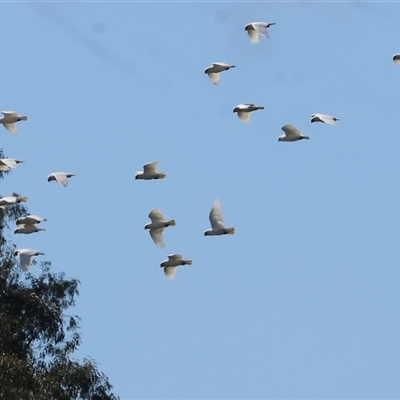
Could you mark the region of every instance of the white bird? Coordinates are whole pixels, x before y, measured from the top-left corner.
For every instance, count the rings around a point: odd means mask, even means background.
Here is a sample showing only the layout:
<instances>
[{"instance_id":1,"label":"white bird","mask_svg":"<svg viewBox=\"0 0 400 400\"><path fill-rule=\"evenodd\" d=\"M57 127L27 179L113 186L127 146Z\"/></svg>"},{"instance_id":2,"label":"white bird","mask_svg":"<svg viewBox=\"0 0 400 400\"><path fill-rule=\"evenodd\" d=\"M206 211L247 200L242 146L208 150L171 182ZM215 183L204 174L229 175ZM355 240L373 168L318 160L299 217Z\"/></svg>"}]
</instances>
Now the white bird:
<instances>
[{"instance_id":1,"label":"white bird","mask_svg":"<svg viewBox=\"0 0 400 400\"><path fill-rule=\"evenodd\" d=\"M24 161L12 158L3 158L5 159L0 159L0 171L7 171L10 169L15 169L19 163L23 163Z\"/></svg>"},{"instance_id":2,"label":"white bird","mask_svg":"<svg viewBox=\"0 0 400 400\"><path fill-rule=\"evenodd\" d=\"M15 230L14 229L14 234L29 234L41 231L45 231L45 229L39 228L33 223L28 224L26 223L24 224L17 224L17 226Z\"/></svg>"},{"instance_id":3,"label":"white bird","mask_svg":"<svg viewBox=\"0 0 400 400\"><path fill-rule=\"evenodd\" d=\"M260 34L266 37L270 37L268 35L267 29L271 26L276 24L277 23L257 22L254 22L247 24L244 28L247 32L250 39L253 44L258 43Z\"/></svg>"},{"instance_id":4,"label":"white bird","mask_svg":"<svg viewBox=\"0 0 400 400\"><path fill-rule=\"evenodd\" d=\"M19 249L14 251L14 256L18 256L19 258L19 264L22 270L27 271L31 268L33 261L33 257L36 256L40 255L44 255L45 254L36 250L28 249Z\"/></svg>"},{"instance_id":5,"label":"white bird","mask_svg":"<svg viewBox=\"0 0 400 400\"><path fill-rule=\"evenodd\" d=\"M281 128L284 132L286 134L279 136L278 141L285 141L289 142L296 141L304 139L309 139L309 137L307 136L302 135L293 125L287 124Z\"/></svg>"},{"instance_id":6,"label":"white bird","mask_svg":"<svg viewBox=\"0 0 400 400\"><path fill-rule=\"evenodd\" d=\"M61 186L66 187L68 184L67 178L69 178L75 176L75 175L71 173L61 172L54 172L56 173L51 173L47 178L48 182L53 181L53 180L60 184Z\"/></svg>"},{"instance_id":7,"label":"white bird","mask_svg":"<svg viewBox=\"0 0 400 400\"><path fill-rule=\"evenodd\" d=\"M28 117L24 116L19 116L17 112L13 111L2 111L3 116L4 117L0 118L0 123L12 134L16 136L18 132L15 123L19 121L26 121Z\"/></svg>"},{"instance_id":8,"label":"white bird","mask_svg":"<svg viewBox=\"0 0 400 400\"><path fill-rule=\"evenodd\" d=\"M163 240L163 236L162 234L165 227L171 226L175 226L176 224L175 220L166 221L164 217L158 208L154 208L148 215L152 222L145 225L144 229L149 229L150 236L156 245L160 248L164 248L165 244Z\"/></svg>"},{"instance_id":9,"label":"white bird","mask_svg":"<svg viewBox=\"0 0 400 400\"><path fill-rule=\"evenodd\" d=\"M156 167L159 162L159 161L143 165L143 171L137 171L135 177L135 179L151 180L154 179L164 179L166 176L166 174L162 172L162 173L157 172Z\"/></svg>"},{"instance_id":10,"label":"white bird","mask_svg":"<svg viewBox=\"0 0 400 400\"><path fill-rule=\"evenodd\" d=\"M396 64L400 64L400 53L396 53L398 54L394 54L393 57L393 62Z\"/></svg>"},{"instance_id":11,"label":"white bird","mask_svg":"<svg viewBox=\"0 0 400 400\"><path fill-rule=\"evenodd\" d=\"M311 119L311 123L315 122L319 122L326 123L332 125L336 125L336 121L340 121L339 120L338 118L327 115L321 114L312 114Z\"/></svg>"},{"instance_id":12,"label":"white bird","mask_svg":"<svg viewBox=\"0 0 400 400\"><path fill-rule=\"evenodd\" d=\"M213 62L211 66L207 67L204 71L205 74L207 74L212 83L216 85L220 83L220 72L222 72L230 69L231 68L235 68L235 65L231 65L221 62Z\"/></svg>"},{"instance_id":13,"label":"white bird","mask_svg":"<svg viewBox=\"0 0 400 400\"><path fill-rule=\"evenodd\" d=\"M211 225L211 229L209 229L204 232L204 236L209 236L229 234L235 234L235 228L233 227L226 228L223 223L224 222L221 209L220 202L217 198L213 203L211 209L209 216L210 223Z\"/></svg>"},{"instance_id":14,"label":"white bird","mask_svg":"<svg viewBox=\"0 0 400 400\"><path fill-rule=\"evenodd\" d=\"M246 123L250 121L250 112L258 110L262 110L265 108L262 106L256 106L253 104L238 104L233 110L234 114L236 112L238 116L238 117L242 122Z\"/></svg>"},{"instance_id":15,"label":"white bird","mask_svg":"<svg viewBox=\"0 0 400 400\"><path fill-rule=\"evenodd\" d=\"M27 202L28 198L26 197L8 196L6 197L0 198L0 206L6 206L16 204L22 202Z\"/></svg>"},{"instance_id":16,"label":"white bird","mask_svg":"<svg viewBox=\"0 0 400 400\"><path fill-rule=\"evenodd\" d=\"M16 224L18 225L27 224L36 224L45 221L47 221L48 220L37 215L33 215L29 214L16 220Z\"/></svg>"},{"instance_id":17,"label":"white bird","mask_svg":"<svg viewBox=\"0 0 400 400\"><path fill-rule=\"evenodd\" d=\"M181 254L170 254L172 255L168 255L168 260L163 261L160 265L160 267L164 268L164 272L165 276L169 279L173 279L175 275L177 266L181 266L188 265L192 265L192 260L183 260Z\"/></svg>"}]
</instances>

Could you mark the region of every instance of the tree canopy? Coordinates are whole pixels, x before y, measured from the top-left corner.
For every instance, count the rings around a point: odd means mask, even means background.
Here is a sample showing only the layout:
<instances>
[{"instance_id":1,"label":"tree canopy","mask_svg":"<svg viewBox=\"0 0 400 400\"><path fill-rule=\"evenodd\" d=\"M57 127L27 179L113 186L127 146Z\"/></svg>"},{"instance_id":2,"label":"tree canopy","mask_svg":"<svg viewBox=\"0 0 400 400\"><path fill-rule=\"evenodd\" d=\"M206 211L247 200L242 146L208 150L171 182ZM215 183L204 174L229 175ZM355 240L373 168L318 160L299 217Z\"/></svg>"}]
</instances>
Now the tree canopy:
<instances>
[{"instance_id":1,"label":"tree canopy","mask_svg":"<svg viewBox=\"0 0 400 400\"><path fill-rule=\"evenodd\" d=\"M94 360L89 357L79 361L72 358L74 351L79 347L81 340L78 323L80 317L64 313L70 308L74 306L78 292L79 281L75 279L66 279L64 273L51 273L51 262L45 261L40 263L41 274L37 277L30 273L21 270L14 255L15 246L10 240L6 240L6 233L15 223L16 219L27 214L27 209L20 203L0 208L0 399L33 399L55 399L60 400L83 399L99 400L106 399L119 399L112 392L112 387L107 378L98 368ZM0 170L0 180L10 172ZM4 154L0 149L0 160Z\"/></svg>"}]
</instances>

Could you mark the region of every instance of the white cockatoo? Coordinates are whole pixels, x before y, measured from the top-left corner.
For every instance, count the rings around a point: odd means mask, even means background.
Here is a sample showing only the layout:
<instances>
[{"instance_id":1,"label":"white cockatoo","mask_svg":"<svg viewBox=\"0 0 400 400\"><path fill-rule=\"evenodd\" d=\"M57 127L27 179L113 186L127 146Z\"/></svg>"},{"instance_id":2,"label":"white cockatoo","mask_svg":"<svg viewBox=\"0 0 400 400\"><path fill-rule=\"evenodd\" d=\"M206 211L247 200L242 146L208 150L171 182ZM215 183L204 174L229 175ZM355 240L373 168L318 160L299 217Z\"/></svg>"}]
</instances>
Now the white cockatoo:
<instances>
[{"instance_id":1,"label":"white cockatoo","mask_svg":"<svg viewBox=\"0 0 400 400\"><path fill-rule=\"evenodd\" d=\"M394 54L393 57L393 62L396 64L400 64L400 53L396 53L398 54Z\"/></svg>"},{"instance_id":2,"label":"white cockatoo","mask_svg":"<svg viewBox=\"0 0 400 400\"><path fill-rule=\"evenodd\" d=\"M5 159L0 159L0 171L7 171L11 169L15 169L19 163L21 163L25 162L14 158L3 158Z\"/></svg>"},{"instance_id":3,"label":"white cockatoo","mask_svg":"<svg viewBox=\"0 0 400 400\"><path fill-rule=\"evenodd\" d=\"M309 137L307 136L302 135L293 125L287 124L281 128L284 132L286 134L279 136L278 141L284 141L289 142L296 141L304 139L309 139Z\"/></svg>"},{"instance_id":4,"label":"white cockatoo","mask_svg":"<svg viewBox=\"0 0 400 400\"><path fill-rule=\"evenodd\" d=\"M235 68L235 65L231 65L221 62L213 62L211 66L207 67L204 71L204 73L208 75L209 78L214 85L216 85L220 83L220 72L222 72L230 69L231 68Z\"/></svg>"},{"instance_id":5,"label":"white cockatoo","mask_svg":"<svg viewBox=\"0 0 400 400\"><path fill-rule=\"evenodd\" d=\"M7 206L15 204L22 202L27 202L28 198L26 197L11 196L7 196L7 197L0 198L0 207L4 208L4 206Z\"/></svg>"},{"instance_id":6,"label":"white cockatoo","mask_svg":"<svg viewBox=\"0 0 400 400\"><path fill-rule=\"evenodd\" d=\"M338 118L323 114L312 114L311 119L311 123L315 122L319 122L326 123L330 125L336 125L336 121L340 121L339 120Z\"/></svg>"},{"instance_id":7,"label":"white cockatoo","mask_svg":"<svg viewBox=\"0 0 400 400\"><path fill-rule=\"evenodd\" d=\"M253 44L258 43L259 39L259 35L262 35L269 38L267 29L271 26L276 24L277 23L257 22L253 22L248 24L243 28L247 31L247 32L250 39Z\"/></svg>"},{"instance_id":8,"label":"white cockatoo","mask_svg":"<svg viewBox=\"0 0 400 400\"><path fill-rule=\"evenodd\" d=\"M19 249L14 251L14 256L18 256L19 260L19 264L21 268L23 271L27 271L31 268L33 261L33 257L36 256L40 255L44 255L45 254L36 250L28 249Z\"/></svg>"},{"instance_id":9,"label":"white cockatoo","mask_svg":"<svg viewBox=\"0 0 400 400\"><path fill-rule=\"evenodd\" d=\"M48 182L52 181L56 181L58 183L62 186L65 187L68 185L68 180L66 179L74 176L76 176L75 175L71 173L61 172L53 172L55 173L51 173L47 178Z\"/></svg>"},{"instance_id":10,"label":"white cockatoo","mask_svg":"<svg viewBox=\"0 0 400 400\"><path fill-rule=\"evenodd\" d=\"M19 116L17 112L13 111L2 111L3 116L4 117L0 118L0 123L13 135L17 135L18 133L15 123L19 121L26 121L28 117L24 116Z\"/></svg>"},{"instance_id":11,"label":"white cockatoo","mask_svg":"<svg viewBox=\"0 0 400 400\"><path fill-rule=\"evenodd\" d=\"M181 266L188 265L192 265L192 260L185 260L183 259L181 254L170 254L172 255L168 255L168 260L163 261L160 265L160 267L164 268L164 272L165 276L169 279L173 279L175 275L177 266Z\"/></svg>"},{"instance_id":12,"label":"white cockatoo","mask_svg":"<svg viewBox=\"0 0 400 400\"><path fill-rule=\"evenodd\" d=\"M235 228L233 227L226 228L223 222L224 222L221 209L220 202L217 198L213 203L209 214L209 218L211 226L211 229L209 229L204 232L204 236L209 236L229 234L235 234Z\"/></svg>"},{"instance_id":13,"label":"white cockatoo","mask_svg":"<svg viewBox=\"0 0 400 400\"><path fill-rule=\"evenodd\" d=\"M17 224L17 226L14 231L14 234L29 234L41 231L45 231L46 230L42 228L38 228L35 223L29 223L31 224L26 223L24 224Z\"/></svg>"},{"instance_id":14,"label":"white cockatoo","mask_svg":"<svg viewBox=\"0 0 400 400\"><path fill-rule=\"evenodd\" d=\"M33 215L29 214L16 220L16 224L18 225L27 224L37 224L48 220L37 215Z\"/></svg>"},{"instance_id":15,"label":"white cockatoo","mask_svg":"<svg viewBox=\"0 0 400 400\"><path fill-rule=\"evenodd\" d=\"M281 142L296 142L297 140L306 139L311 139L307 136L304 136L300 133L298 129L293 126L293 125L288 124L282 126L282 129L285 134L281 136L279 136L278 141Z\"/></svg>"},{"instance_id":16,"label":"white cockatoo","mask_svg":"<svg viewBox=\"0 0 400 400\"><path fill-rule=\"evenodd\" d=\"M265 108L262 106L255 106L255 104L238 104L233 110L234 114L236 112L240 121L246 123L250 121L250 112L258 110L262 110Z\"/></svg>"},{"instance_id":17,"label":"white cockatoo","mask_svg":"<svg viewBox=\"0 0 400 400\"><path fill-rule=\"evenodd\" d=\"M165 244L163 240L163 236L162 234L165 227L171 226L175 226L176 224L175 220L169 220L168 222L158 208L154 208L148 215L152 222L145 225L144 229L149 229L150 236L156 245L160 248L164 248Z\"/></svg>"},{"instance_id":18,"label":"white cockatoo","mask_svg":"<svg viewBox=\"0 0 400 400\"><path fill-rule=\"evenodd\" d=\"M159 161L157 161L152 163L146 164L143 167L143 171L137 171L135 177L135 179L149 180L156 179L164 179L166 176L166 174L162 172L157 172L156 168Z\"/></svg>"}]
</instances>

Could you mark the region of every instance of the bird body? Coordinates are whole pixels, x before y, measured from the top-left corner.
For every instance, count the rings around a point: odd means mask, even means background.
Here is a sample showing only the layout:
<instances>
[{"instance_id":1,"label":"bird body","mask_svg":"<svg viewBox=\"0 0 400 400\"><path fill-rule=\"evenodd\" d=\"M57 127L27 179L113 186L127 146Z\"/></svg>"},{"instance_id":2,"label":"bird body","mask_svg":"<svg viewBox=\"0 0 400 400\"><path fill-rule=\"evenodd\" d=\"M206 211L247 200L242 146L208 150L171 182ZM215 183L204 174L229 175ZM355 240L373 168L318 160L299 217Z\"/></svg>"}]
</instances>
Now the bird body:
<instances>
[{"instance_id":1,"label":"bird body","mask_svg":"<svg viewBox=\"0 0 400 400\"><path fill-rule=\"evenodd\" d=\"M14 256L18 256L19 260L19 264L22 270L27 271L31 268L33 261L33 257L36 256L40 255L44 255L45 254L36 250L28 249L19 249L14 251Z\"/></svg>"},{"instance_id":2,"label":"bird body","mask_svg":"<svg viewBox=\"0 0 400 400\"><path fill-rule=\"evenodd\" d=\"M71 173L61 172L54 172L56 173L51 173L47 178L48 182L53 181L55 181L61 185L61 186L66 187L68 184L68 180L66 179L74 176L76 176L75 175Z\"/></svg>"},{"instance_id":3,"label":"bird body","mask_svg":"<svg viewBox=\"0 0 400 400\"><path fill-rule=\"evenodd\" d=\"M143 171L137 171L136 176L135 174L135 179L149 180L156 179L164 179L166 176L166 174L162 172L162 173L157 172L156 167L159 162L159 161L143 165Z\"/></svg>"},{"instance_id":4,"label":"bird body","mask_svg":"<svg viewBox=\"0 0 400 400\"><path fill-rule=\"evenodd\" d=\"M330 125L336 125L336 121L340 120L338 118L323 114L312 114L311 119L311 123L315 122L319 122L326 123Z\"/></svg>"},{"instance_id":5,"label":"bird body","mask_svg":"<svg viewBox=\"0 0 400 400\"><path fill-rule=\"evenodd\" d=\"M396 64L400 64L400 53L396 53L398 54L394 54L393 57L393 62Z\"/></svg>"},{"instance_id":6,"label":"bird body","mask_svg":"<svg viewBox=\"0 0 400 400\"><path fill-rule=\"evenodd\" d=\"M28 117L24 116L19 116L17 112L13 111L1 111L4 117L0 118L0 123L13 135L17 135L18 132L15 123L21 121L26 121Z\"/></svg>"},{"instance_id":7,"label":"bird body","mask_svg":"<svg viewBox=\"0 0 400 400\"><path fill-rule=\"evenodd\" d=\"M231 65L221 62L213 62L211 66L207 67L204 71L205 74L207 74L212 83L216 85L220 83L220 72L222 72L230 69L231 68L235 68L235 65Z\"/></svg>"},{"instance_id":8,"label":"bird body","mask_svg":"<svg viewBox=\"0 0 400 400\"><path fill-rule=\"evenodd\" d=\"M193 261L191 260L185 260L183 259L181 254L175 253L177 254L174 254L168 255L168 260L161 262L160 267L164 268L164 272L165 276L169 279L173 279L175 275L177 266L181 266L188 265L192 265Z\"/></svg>"},{"instance_id":9,"label":"bird body","mask_svg":"<svg viewBox=\"0 0 400 400\"><path fill-rule=\"evenodd\" d=\"M286 134L279 136L278 141L284 141L289 142L296 141L304 139L309 139L309 137L307 136L302 135L293 125L287 124L281 128L284 132Z\"/></svg>"},{"instance_id":10,"label":"bird body","mask_svg":"<svg viewBox=\"0 0 400 400\"><path fill-rule=\"evenodd\" d=\"M23 163L24 161L12 158L3 158L5 159L0 159L0 171L7 171L10 169L15 169L19 163Z\"/></svg>"},{"instance_id":11,"label":"bird body","mask_svg":"<svg viewBox=\"0 0 400 400\"><path fill-rule=\"evenodd\" d=\"M225 228L223 221L224 222L221 209L220 202L217 198L213 203L211 209L209 216L210 223L211 225L211 229L209 229L204 232L204 236L212 236L228 234L233 234L236 232L234 227Z\"/></svg>"},{"instance_id":12,"label":"bird body","mask_svg":"<svg viewBox=\"0 0 400 400\"><path fill-rule=\"evenodd\" d=\"M257 22L254 22L247 24L244 28L247 32L251 42L255 44L258 43L259 39L259 35L266 36L264 37L269 37L268 34L267 28L271 26L276 24L277 23Z\"/></svg>"},{"instance_id":13,"label":"bird body","mask_svg":"<svg viewBox=\"0 0 400 400\"><path fill-rule=\"evenodd\" d=\"M31 224L17 224L17 226L15 230L14 229L14 234L29 234L41 231L45 231L45 229L39 228L33 223Z\"/></svg>"},{"instance_id":14,"label":"bird body","mask_svg":"<svg viewBox=\"0 0 400 400\"><path fill-rule=\"evenodd\" d=\"M22 217L16 220L16 224L18 225L29 224L36 224L47 220L37 215L28 215L24 217Z\"/></svg>"},{"instance_id":15,"label":"bird body","mask_svg":"<svg viewBox=\"0 0 400 400\"><path fill-rule=\"evenodd\" d=\"M27 202L28 198L26 197L8 196L6 197L0 198L0 206L6 206L16 204L22 202Z\"/></svg>"},{"instance_id":16,"label":"bird body","mask_svg":"<svg viewBox=\"0 0 400 400\"><path fill-rule=\"evenodd\" d=\"M160 248L164 248L165 244L163 240L163 236L162 234L165 227L177 225L174 219L166 221L163 215L157 207L150 212L148 216L152 222L145 225L144 229L149 229L150 236L156 245Z\"/></svg>"},{"instance_id":17,"label":"bird body","mask_svg":"<svg viewBox=\"0 0 400 400\"><path fill-rule=\"evenodd\" d=\"M236 112L240 121L246 123L250 121L250 112L258 110L262 110L265 108L262 106L257 106L254 104L238 104L233 110L234 114Z\"/></svg>"}]
</instances>

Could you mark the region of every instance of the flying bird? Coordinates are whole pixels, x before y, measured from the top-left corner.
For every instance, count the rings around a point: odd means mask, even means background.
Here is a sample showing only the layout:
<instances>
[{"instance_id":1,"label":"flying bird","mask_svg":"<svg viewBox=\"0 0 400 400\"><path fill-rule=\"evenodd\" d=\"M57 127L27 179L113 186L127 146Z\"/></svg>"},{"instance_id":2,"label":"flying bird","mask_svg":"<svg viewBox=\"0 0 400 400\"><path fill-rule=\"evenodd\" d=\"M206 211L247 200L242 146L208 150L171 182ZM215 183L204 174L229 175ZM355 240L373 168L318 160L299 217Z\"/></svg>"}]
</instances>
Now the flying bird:
<instances>
[{"instance_id":1,"label":"flying bird","mask_svg":"<svg viewBox=\"0 0 400 400\"><path fill-rule=\"evenodd\" d=\"M135 179L151 180L154 179L163 179L167 176L164 172L160 173L156 171L156 167L159 162L159 161L143 165L143 171L138 171L136 172Z\"/></svg>"},{"instance_id":2,"label":"flying bird","mask_svg":"<svg viewBox=\"0 0 400 400\"><path fill-rule=\"evenodd\" d=\"M17 224L17 226L15 230L14 229L14 234L29 234L41 231L45 231L45 229L39 228L34 224L36 223L26 223L24 224Z\"/></svg>"},{"instance_id":3,"label":"flying bird","mask_svg":"<svg viewBox=\"0 0 400 400\"><path fill-rule=\"evenodd\" d=\"M253 22L248 24L243 28L247 31L247 32L251 42L255 44L256 43L258 43L259 39L259 35L262 35L269 38L267 30L270 26L277 24L276 23L258 22Z\"/></svg>"},{"instance_id":4,"label":"flying bird","mask_svg":"<svg viewBox=\"0 0 400 400\"><path fill-rule=\"evenodd\" d=\"M204 232L204 236L209 236L229 234L233 234L236 232L234 227L225 228L223 221L224 222L221 209L220 202L217 198L213 203L211 209L209 216L210 223L211 225L211 229L209 229Z\"/></svg>"},{"instance_id":5,"label":"flying bird","mask_svg":"<svg viewBox=\"0 0 400 400\"><path fill-rule=\"evenodd\" d=\"M7 171L11 169L15 169L19 163L23 163L24 161L12 158L3 158L5 159L0 159L0 171Z\"/></svg>"},{"instance_id":6,"label":"flying bird","mask_svg":"<svg viewBox=\"0 0 400 400\"><path fill-rule=\"evenodd\" d=\"M29 214L31 215L27 215L16 220L16 224L18 225L27 224L35 224L39 223L43 221L47 221L48 220L37 215L33 215Z\"/></svg>"},{"instance_id":7,"label":"flying bird","mask_svg":"<svg viewBox=\"0 0 400 400\"><path fill-rule=\"evenodd\" d=\"M296 141L304 139L309 139L309 137L307 136L303 136L293 125L287 124L281 128L284 132L286 134L279 136L278 141L287 141L289 142Z\"/></svg>"},{"instance_id":8,"label":"flying bird","mask_svg":"<svg viewBox=\"0 0 400 400\"><path fill-rule=\"evenodd\" d=\"M398 54L394 54L393 57L393 62L396 64L400 64L400 53L396 53Z\"/></svg>"},{"instance_id":9,"label":"flying bird","mask_svg":"<svg viewBox=\"0 0 400 400\"><path fill-rule=\"evenodd\" d=\"M31 268L33 261L33 257L36 256L40 255L44 255L45 254L36 250L28 249L19 249L14 251L14 256L18 256L19 260L19 264L21 268L23 271L27 271Z\"/></svg>"},{"instance_id":10,"label":"flying bird","mask_svg":"<svg viewBox=\"0 0 400 400\"><path fill-rule=\"evenodd\" d=\"M22 202L27 202L28 198L26 197L11 196L7 196L7 197L0 198L0 206L4 207L5 206L16 204Z\"/></svg>"},{"instance_id":11,"label":"flying bird","mask_svg":"<svg viewBox=\"0 0 400 400\"><path fill-rule=\"evenodd\" d=\"M181 266L188 265L192 265L192 260L186 260L182 259L182 255L180 254L170 254L172 255L168 255L168 260L163 261L160 265L160 267L164 268L164 272L165 276L169 279L173 279L175 275L177 266Z\"/></svg>"},{"instance_id":12,"label":"flying bird","mask_svg":"<svg viewBox=\"0 0 400 400\"><path fill-rule=\"evenodd\" d=\"M71 173L61 172L54 172L56 173L51 173L47 178L48 182L53 181L55 181L61 185L61 186L66 187L68 184L67 178L69 178L75 176L75 175Z\"/></svg>"},{"instance_id":13,"label":"flying bird","mask_svg":"<svg viewBox=\"0 0 400 400\"><path fill-rule=\"evenodd\" d=\"M204 71L204 73L208 75L209 78L213 84L218 85L220 82L220 72L222 72L230 69L231 68L235 68L235 65L231 65L221 62L213 62L211 66L207 67Z\"/></svg>"},{"instance_id":14,"label":"flying bird","mask_svg":"<svg viewBox=\"0 0 400 400\"><path fill-rule=\"evenodd\" d=\"M13 135L17 135L18 133L15 123L21 121L26 121L28 117L24 116L19 116L17 112L13 111L2 111L3 116L4 117L0 118L0 123Z\"/></svg>"},{"instance_id":15,"label":"flying bird","mask_svg":"<svg viewBox=\"0 0 400 400\"><path fill-rule=\"evenodd\" d=\"M256 106L253 104L238 104L233 110L234 114L236 112L238 116L238 117L242 122L246 123L250 121L250 112L258 110L262 110L265 108L262 106Z\"/></svg>"},{"instance_id":16,"label":"flying bird","mask_svg":"<svg viewBox=\"0 0 400 400\"><path fill-rule=\"evenodd\" d=\"M311 123L315 122L319 122L326 123L330 125L336 125L336 121L340 121L339 120L338 118L327 115L321 114L312 114L311 119Z\"/></svg>"},{"instance_id":17,"label":"flying bird","mask_svg":"<svg viewBox=\"0 0 400 400\"><path fill-rule=\"evenodd\" d=\"M163 240L163 236L162 234L165 227L171 226L175 226L176 224L175 220L166 221L164 217L158 208L154 208L148 215L152 222L145 225L144 229L149 229L150 236L156 245L160 248L164 248L165 244Z\"/></svg>"}]
</instances>

